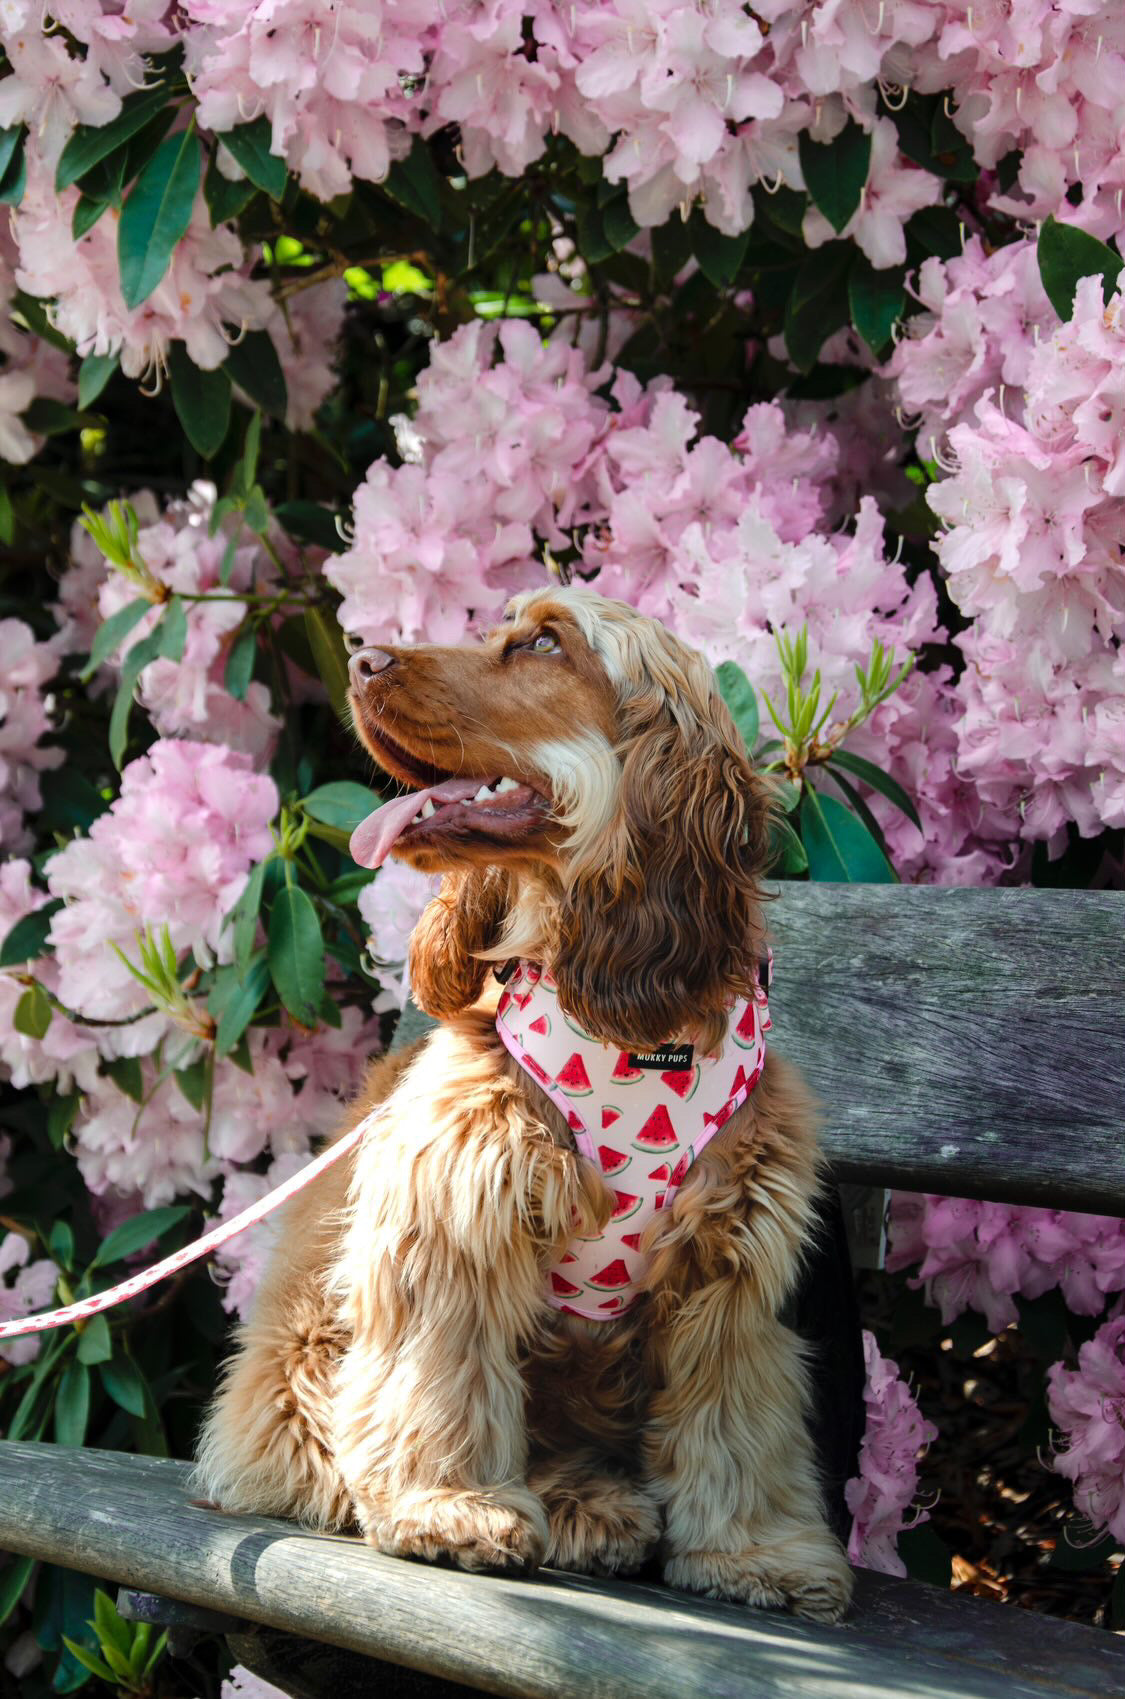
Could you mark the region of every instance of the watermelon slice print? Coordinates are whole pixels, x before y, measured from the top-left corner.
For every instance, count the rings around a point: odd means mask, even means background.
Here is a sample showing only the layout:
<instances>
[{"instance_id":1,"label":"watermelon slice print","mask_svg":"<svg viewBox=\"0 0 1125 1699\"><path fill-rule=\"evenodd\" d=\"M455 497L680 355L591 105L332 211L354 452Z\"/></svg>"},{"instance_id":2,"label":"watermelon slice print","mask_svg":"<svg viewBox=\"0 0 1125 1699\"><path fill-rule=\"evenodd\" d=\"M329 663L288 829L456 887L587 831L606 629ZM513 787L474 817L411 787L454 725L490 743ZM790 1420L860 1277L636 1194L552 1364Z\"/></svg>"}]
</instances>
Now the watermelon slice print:
<instances>
[{"instance_id":1,"label":"watermelon slice print","mask_svg":"<svg viewBox=\"0 0 1125 1699\"><path fill-rule=\"evenodd\" d=\"M615 1123L621 1117L621 1110L612 1105L603 1105L601 1112L601 1128L603 1132Z\"/></svg>"},{"instance_id":2,"label":"watermelon slice print","mask_svg":"<svg viewBox=\"0 0 1125 1699\"><path fill-rule=\"evenodd\" d=\"M615 1297L610 1299L602 1301L599 1305L599 1309L607 1311L615 1311L621 1307L623 1300L619 1297Z\"/></svg>"},{"instance_id":3,"label":"watermelon slice print","mask_svg":"<svg viewBox=\"0 0 1125 1699\"><path fill-rule=\"evenodd\" d=\"M669 1181L671 1177L671 1169L669 1164L666 1162L657 1167L649 1174L648 1178L653 1181L666 1185Z\"/></svg>"},{"instance_id":4,"label":"watermelon slice print","mask_svg":"<svg viewBox=\"0 0 1125 1699\"><path fill-rule=\"evenodd\" d=\"M642 1200L640 1196L629 1194L615 1189L616 1206L610 1217L610 1222L617 1222L627 1220L636 1213L641 1206Z\"/></svg>"},{"instance_id":5,"label":"watermelon slice print","mask_svg":"<svg viewBox=\"0 0 1125 1699\"><path fill-rule=\"evenodd\" d=\"M581 1294L581 1288L569 1282L557 1273L552 1271L550 1277L553 1294L560 1297L573 1297Z\"/></svg>"},{"instance_id":6,"label":"watermelon slice print","mask_svg":"<svg viewBox=\"0 0 1125 1699\"><path fill-rule=\"evenodd\" d=\"M576 1133L585 1131L585 1127L580 1117L573 1111L567 1112L567 1123L569 1130Z\"/></svg>"},{"instance_id":7,"label":"watermelon slice print","mask_svg":"<svg viewBox=\"0 0 1125 1699\"><path fill-rule=\"evenodd\" d=\"M550 1078L547 1073L535 1059L526 1053L521 1053L521 1065L542 1085L550 1085Z\"/></svg>"},{"instance_id":8,"label":"watermelon slice print","mask_svg":"<svg viewBox=\"0 0 1125 1699\"><path fill-rule=\"evenodd\" d=\"M643 1070L631 1067L629 1063L629 1052L621 1051L619 1055L611 1076L613 1081L628 1083L634 1083L643 1079Z\"/></svg>"},{"instance_id":9,"label":"watermelon slice print","mask_svg":"<svg viewBox=\"0 0 1125 1699\"><path fill-rule=\"evenodd\" d=\"M642 1234L639 1232L634 1234L622 1235L621 1242L623 1245L635 1251L639 1251Z\"/></svg>"},{"instance_id":10,"label":"watermelon slice print","mask_svg":"<svg viewBox=\"0 0 1125 1699\"><path fill-rule=\"evenodd\" d=\"M655 1151L676 1149L680 1143L665 1105L661 1104L656 1107L632 1142L635 1149Z\"/></svg>"},{"instance_id":11,"label":"watermelon slice print","mask_svg":"<svg viewBox=\"0 0 1125 1699\"><path fill-rule=\"evenodd\" d=\"M606 1145L598 1145L598 1152L599 1161L603 1174L608 1178L621 1172L632 1162L632 1157L627 1154Z\"/></svg>"},{"instance_id":12,"label":"watermelon slice print","mask_svg":"<svg viewBox=\"0 0 1125 1699\"><path fill-rule=\"evenodd\" d=\"M623 1260L618 1257L586 1282L587 1286L597 1289L611 1290L616 1287L625 1287L631 1284L631 1278Z\"/></svg>"},{"instance_id":13,"label":"watermelon slice print","mask_svg":"<svg viewBox=\"0 0 1125 1699\"><path fill-rule=\"evenodd\" d=\"M568 1029L584 1040L591 1043L597 1042L587 1030L582 1027L563 1012L563 1019Z\"/></svg>"},{"instance_id":14,"label":"watermelon slice print","mask_svg":"<svg viewBox=\"0 0 1125 1699\"><path fill-rule=\"evenodd\" d=\"M575 1051L556 1075L555 1082L569 1096L589 1096L593 1090L581 1054Z\"/></svg>"},{"instance_id":15,"label":"watermelon slice print","mask_svg":"<svg viewBox=\"0 0 1125 1699\"><path fill-rule=\"evenodd\" d=\"M660 1078L663 1084L682 1100L687 1102L694 1094L700 1081L701 1071L699 1064L694 1064L691 1069L670 1071L661 1073Z\"/></svg>"},{"instance_id":16,"label":"watermelon slice print","mask_svg":"<svg viewBox=\"0 0 1125 1699\"><path fill-rule=\"evenodd\" d=\"M497 1005L497 1018L501 1017L512 1002L512 998L509 990L504 990Z\"/></svg>"},{"instance_id":17,"label":"watermelon slice print","mask_svg":"<svg viewBox=\"0 0 1125 1699\"><path fill-rule=\"evenodd\" d=\"M550 1036L551 1024L549 1017L545 1014L538 1017L529 1024L528 1030L541 1036L546 1037Z\"/></svg>"},{"instance_id":18,"label":"watermelon slice print","mask_svg":"<svg viewBox=\"0 0 1125 1699\"><path fill-rule=\"evenodd\" d=\"M563 1265L571 1264L577 1261L577 1258L569 1252L565 1252L560 1259L560 1264Z\"/></svg>"},{"instance_id":19,"label":"watermelon slice print","mask_svg":"<svg viewBox=\"0 0 1125 1699\"><path fill-rule=\"evenodd\" d=\"M752 1001L747 1003L742 1015L732 1035L735 1043L743 1049L752 1049L757 1047L758 1039L756 1010L755 1005Z\"/></svg>"},{"instance_id":20,"label":"watermelon slice print","mask_svg":"<svg viewBox=\"0 0 1125 1699\"><path fill-rule=\"evenodd\" d=\"M691 1161L692 1153L690 1149L680 1157L669 1179L669 1187L678 1187L682 1182L686 1174Z\"/></svg>"}]
</instances>

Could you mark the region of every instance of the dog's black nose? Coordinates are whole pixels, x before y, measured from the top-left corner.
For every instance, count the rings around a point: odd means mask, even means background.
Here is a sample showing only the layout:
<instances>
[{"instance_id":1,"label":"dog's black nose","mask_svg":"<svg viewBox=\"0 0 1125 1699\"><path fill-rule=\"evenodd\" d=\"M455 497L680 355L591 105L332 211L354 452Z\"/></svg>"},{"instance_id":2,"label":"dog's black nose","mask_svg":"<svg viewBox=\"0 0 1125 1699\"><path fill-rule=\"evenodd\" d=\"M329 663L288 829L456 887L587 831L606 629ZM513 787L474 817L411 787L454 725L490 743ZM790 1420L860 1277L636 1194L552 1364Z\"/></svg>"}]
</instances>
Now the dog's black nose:
<instances>
[{"instance_id":1,"label":"dog's black nose","mask_svg":"<svg viewBox=\"0 0 1125 1699\"><path fill-rule=\"evenodd\" d=\"M381 673L393 665L395 657L375 647L365 647L351 656L349 663L349 672L352 684L355 688L360 689Z\"/></svg>"}]
</instances>

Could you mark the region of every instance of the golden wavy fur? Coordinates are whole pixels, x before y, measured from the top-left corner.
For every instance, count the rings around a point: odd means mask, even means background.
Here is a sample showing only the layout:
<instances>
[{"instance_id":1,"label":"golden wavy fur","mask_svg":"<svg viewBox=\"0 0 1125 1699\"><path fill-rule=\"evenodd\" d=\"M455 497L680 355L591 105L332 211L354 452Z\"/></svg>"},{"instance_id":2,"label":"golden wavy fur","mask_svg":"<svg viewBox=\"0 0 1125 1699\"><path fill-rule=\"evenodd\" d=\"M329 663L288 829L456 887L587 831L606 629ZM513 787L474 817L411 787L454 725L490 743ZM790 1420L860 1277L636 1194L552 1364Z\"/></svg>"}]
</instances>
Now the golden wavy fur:
<instances>
[{"instance_id":1,"label":"golden wavy fur","mask_svg":"<svg viewBox=\"0 0 1125 1699\"><path fill-rule=\"evenodd\" d=\"M779 1321L812 1221L818 1174L811 1104L798 1077L771 1053L760 1086L693 1165L672 1206L652 1222L645 1294L622 1318L592 1324L549 1308L544 1273L581 1221L603 1225L613 1201L598 1174L578 1158L563 1117L505 1051L495 1032L491 963L520 954L552 965L565 1007L595 1036L638 1049L689 1033L706 1046L722 1037L730 998L749 994L763 938L758 893L770 808L704 661L636 611L581 588L522 595L481 646L365 651L353 660L353 707L360 736L384 768L413 788L457 775L514 781L484 806L443 806L402 833L394 853L446 879L415 930L410 957L414 998L443 1024L412 1052L377 1060L350 1123L380 1103L384 1112L355 1154L288 1205L272 1262L202 1431L197 1479L226 1508L284 1514L327 1529L355 1525L383 1552L526 1570L545 1562L595 1574L629 1574L658 1552L669 1583L705 1594L834 1620L846 1609L852 1578L841 1547L826 1526L806 1425L809 1388L800 1343Z\"/></svg>"}]
</instances>

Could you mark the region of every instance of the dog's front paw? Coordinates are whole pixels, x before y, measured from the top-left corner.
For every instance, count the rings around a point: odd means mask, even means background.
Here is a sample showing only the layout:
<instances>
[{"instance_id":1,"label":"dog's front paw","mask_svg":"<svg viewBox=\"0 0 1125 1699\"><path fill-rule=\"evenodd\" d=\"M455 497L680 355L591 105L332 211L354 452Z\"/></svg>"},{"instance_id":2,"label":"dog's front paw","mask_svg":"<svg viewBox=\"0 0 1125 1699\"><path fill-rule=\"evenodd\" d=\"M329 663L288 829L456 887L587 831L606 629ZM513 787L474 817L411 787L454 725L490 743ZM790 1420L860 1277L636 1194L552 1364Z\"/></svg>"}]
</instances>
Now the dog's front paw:
<instances>
[{"instance_id":1,"label":"dog's front paw","mask_svg":"<svg viewBox=\"0 0 1125 1699\"><path fill-rule=\"evenodd\" d=\"M846 1614L854 1579L841 1546L826 1530L812 1527L773 1539L765 1539L736 1552L690 1552L672 1557L665 1563L664 1578L669 1585L709 1597L744 1603L760 1608L785 1608L822 1622L836 1622Z\"/></svg>"},{"instance_id":2,"label":"dog's front paw","mask_svg":"<svg viewBox=\"0 0 1125 1699\"><path fill-rule=\"evenodd\" d=\"M635 1574L655 1549L663 1529L659 1509L638 1484L604 1474L579 1482L557 1480L540 1488L549 1516L550 1536L546 1562L564 1570L602 1576Z\"/></svg>"},{"instance_id":3,"label":"dog's front paw","mask_svg":"<svg viewBox=\"0 0 1125 1699\"><path fill-rule=\"evenodd\" d=\"M449 1489L407 1494L395 1503L392 1513L367 1526L364 1538L387 1554L435 1561L444 1560L470 1571L491 1570L533 1571L542 1562L548 1539L547 1519L541 1502L530 1492L510 1488L491 1492Z\"/></svg>"}]
</instances>

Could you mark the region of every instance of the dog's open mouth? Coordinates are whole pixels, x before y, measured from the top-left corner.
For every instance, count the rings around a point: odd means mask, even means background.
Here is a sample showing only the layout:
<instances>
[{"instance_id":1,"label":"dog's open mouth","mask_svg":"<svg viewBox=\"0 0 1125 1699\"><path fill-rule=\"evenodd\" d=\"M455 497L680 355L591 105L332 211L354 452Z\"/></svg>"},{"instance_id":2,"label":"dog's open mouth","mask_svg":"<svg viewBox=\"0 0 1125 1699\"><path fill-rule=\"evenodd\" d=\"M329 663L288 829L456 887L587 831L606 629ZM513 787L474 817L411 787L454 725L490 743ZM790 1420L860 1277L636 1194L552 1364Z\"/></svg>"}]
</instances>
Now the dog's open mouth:
<instances>
[{"instance_id":1,"label":"dog's open mouth","mask_svg":"<svg viewBox=\"0 0 1125 1699\"><path fill-rule=\"evenodd\" d=\"M365 819L353 832L350 842L351 854L361 866L379 868L395 846L424 848L429 842L451 848L459 843L494 844L499 848L512 848L538 831L550 816L549 802L528 783L500 775L467 777L443 776L439 768L420 762L396 743L389 752L398 771L416 785L424 772L430 784L387 802ZM368 741L378 755L383 739L368 732Z\"/></svg>"}]
</instances>

